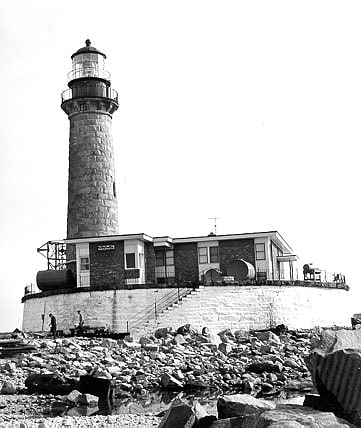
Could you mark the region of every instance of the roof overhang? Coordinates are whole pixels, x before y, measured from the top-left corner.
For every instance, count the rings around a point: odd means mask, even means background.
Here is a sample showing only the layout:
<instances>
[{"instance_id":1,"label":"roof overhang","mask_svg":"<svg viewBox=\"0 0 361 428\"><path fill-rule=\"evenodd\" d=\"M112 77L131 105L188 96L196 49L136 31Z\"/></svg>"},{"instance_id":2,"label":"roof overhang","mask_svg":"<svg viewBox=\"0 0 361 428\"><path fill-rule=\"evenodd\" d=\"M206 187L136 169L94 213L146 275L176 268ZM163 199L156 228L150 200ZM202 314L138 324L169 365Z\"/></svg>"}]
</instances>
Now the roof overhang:
<instances>
[{"instance_id":1,"label":"roof overhang","mask_svg":"<svg viewBox=\"0 0 361 428\"><path fill-rule=\"evenodd\" d=\"M276 231L270 231L268 232L245 233L241 234L217 235L201 236L201 237L173 238L173 244L182 243L203 242L208 241L221 241L242 239L269 238L274 240L282 250L283 252L290 253L292 252L292 249L279 233Z\"/></svg>"},{"instance_id":2,"label":"roof overhang","mask_svg":"<svg viewBox=\"0 0 361 428\"><path fill-rule=\"evenodd\" d=\"M169 237L170 236L166 236L164 237L154 237L153 240L154 246L155 248L164 247L171 248L173 243L173 238Z\"/></svg>"},{"instance_id":3,"label":"roof overhang","mask_svg":"<svg viewBox=\"0 0 361 428\"><path fill-rule=\"evenodd\" d=\"M296 255L292 254L285 254L281 256L277 256L277 261L280 262L290 262L297 261L298 259L298 257Z\"/></svg>"},{"instance_id":4,"label":"roof overhang","mask_svg":"<svg viewBox=\"0 0 361 428\"><path fill-rule=\"evenodd\" d=\"M104 242L114 241L135 240L139 240L147 242L153 242L153 238L143 233L139 234L116 235L104 236L88 237L69 239L65 239L64 242L66 244L91 243Z\"/></svg>"}]
</instances>

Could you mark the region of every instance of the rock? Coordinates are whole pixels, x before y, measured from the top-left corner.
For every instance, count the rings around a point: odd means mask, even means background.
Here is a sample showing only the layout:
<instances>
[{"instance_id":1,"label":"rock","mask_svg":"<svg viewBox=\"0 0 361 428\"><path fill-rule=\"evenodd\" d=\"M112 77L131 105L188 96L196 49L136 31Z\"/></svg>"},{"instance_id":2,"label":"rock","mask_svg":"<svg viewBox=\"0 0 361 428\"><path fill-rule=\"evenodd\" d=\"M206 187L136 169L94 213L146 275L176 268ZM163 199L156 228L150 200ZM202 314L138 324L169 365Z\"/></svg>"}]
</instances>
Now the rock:
<instances>
[{"instance_id":1,"label":"rock","mask_svg":"<svg viewBox=\"0 0 361 428\"><path fill-rule=\"evenodd\" d=\"M276 334L271 331L259 331L261 332L256 332L254 333L256 337L260 340L264 342L268 342L270 344L274 344L278 345L281 343L280 339Z\"/></svg>"},{"instance_id":2,"label":"rock","mask_svg":"<svg viewBox=\"0 0 361 428\"><path fill-rule=\"evenodd\" d=\"M282 365L274 363L270 361L258 361L260 362L255 362L251 364L246 367L247 371L260 374L260 373L267 372L271 372L269 373L276 372L280 372L281 370Z\"/></svg>"},{"instance_id":3,"label":"rock","mask_svg":"<svg viewBox=\"0 0 361 428\"><path fill-rule=\"evenodd\" d=\"M288 327L284 324L279 324L281 325L278 325L274 328L271 329L272 332L279 336L282 335L286 335L288 331Z\"/></svg>"},{"instance_id":4,"label":"rock","mask_svg":"<svg viewBox=\"0 0 361 428\"><path fill-rule=\"evenodd\" d=\"M142 345L148 344L152 344L154 343L150 338L143 336L139 339L139 343Z\"/></svg>"},{"instance_id":5,"label":"rock","mask_svg":"<svg viewBox=\"0 0 361 428\"><path fill-rule=\"evenodd\" d=\"M204 336L208 336L210 333L210 331L208 327L203 327L202 329L202 333L200 333Z\"/></svg>"},{"instance_id":6,"label":"rock","mask_svg":"<svg viewBox=\"0 0 361 428\"><path fill-rule=\"evenodd\" d=\"M183 383L179 381L179 380L167 373L163 373L161 376L160 381L161 386L165 389L178 390L184 389L183 388Z\"/></svg>"},{"instance_id":7,"label":"rock","mask_svg":"<svg viewBox=\"0 0 361 428\"><path fill-rule=\"evenodd\" d=\"M252 428L256 427L256 424L258 419L258 415L244 415L246 416L241 416L230 418L223 419L219 419L214 422L210 425L210 428Z\"/></svg>"},{"instance_id":8,"label":"rock","mask_svg":"<svg viewBox=\"0 0 361 428\"><path fill-rule=\"evenodd\" d=\"M208 415L208 414L205 409L201 406L199 402L195 400L193 403L193 411L195 415L195 422L193 426L193 428L209 428L213 422L217 419L216 416L212 415Z\"/></svg>"},{"instance_id":9,"label":"rock","mask_svg":"<svg viewBox=\"0 0 361 428\"><path fill-rule=\"evenodd\" d=\"M13 362L6 362L4 366L4 368L6 371L13 372L16 370L16 364Z\"/></svg>"},{"instance_id":10,"label":"rock","mask_svg":"<svg viewBox=\"0 0 361 428\"><path fill-rule=\"evenodd\" d=\"M263 412L259 417L257 424L257 428L268 427L280 428L281 427L287 428L306 427L320 427L345 428L351 426L345 421L338 418L331 412L322 412L306 407L294 405L283 405L276 409Z\"/></svg>"},{"instance_id":11,"label":"rock","mask_svg":"<svg viewBox=\"0 0 361 428\"><path fill-rule=\"evenodd\" d=\"M291 359L285 359L284 364L285 367L289 367L295 369L299 369L300 367L299 365L295 360Z\"/></svg>"},{"instance_id":12,"label":"rock","mask_svg":"<svg viewBox=\"0 0 361 428\"><path fill-rule=\"evenodd\" d=\"M225 395L218 398L217 402L218 418L220 419L224 419L241 416L250 415L258 415L266 410L270 410L275 408L274 404L262 401L250 395L246 394L237 394L235 395Z\"/></svg>"},{"instance_id":13,"label":"rock","mask_svg":"<svg viewBox=\"0 0 361 428\"><path fill-rule=\"evenodd\" d=\"M85 394L86 393L94 395L100 398L110 400L113 398L114 392L112 381L108 379L101 378L95 377L88 375L80 377L79 388L80 391Z\"/></svg>"},{"instance_id":14,"label":"rock","mask_svg":"<svg viewBox=\"0 0 361 428\"><path fill-rule=\"evenodd\" d=\"M173 343L176 344L185 344L187 341L183 335L177 333L172 340Z\"/></svg>"},{"instance_id":15,"label":"rock","mask_svg":"<svg viewBox=\"0 0 361 428\"><path fill-rule=\"evenodd\" d=\"M195 421L195 415L191 407L184 402L180 398L175 398L172 402L168 410L162 419L158 427L161 428L191 428Z\"/></svg>"},{"instance_id":16,"label":"rock","mask_svg":"<svg viewBox=\"0 0 361 428\"><path fill-rule=\"evenodd\" d=\"M82 394L78 399L78 403L82 405L89 406L93 407L98 405L99 398L98 397L91 394L89 394L85 393L87 394Z\"/></svg>"},{"instance_id":17,"label":"rock","mask_svg":"<svg viewBox=\"0 0 361 428\"><path fill-rule=\"evenodd\" d=\"M148 344L144 344L143 346L144 350L152 352L158 352L159 350L159 345L158 345L154 343L150 343Z\"/></svg>"},{"instance_id":18,"label":"rock","mask_svg":"<svg viewBox=\"0 0 361 428\"><path fill-rule=\"evenodd\" d=\"M74 390L70 392L66 397L67 400L75 404L79 402L79 399L82 395L82 393L77 390Z\"/></svg>"},{"instance_id":19,"label":"rock","mask_svg":"<svg viewBox=\"0 0 361 428\"><path fill-rule=\"evenodd\" d=\"M329 353L343 349L361 349L361 330L323 330L321 333L319 338L313 338L311 345L314 351L316 351L324 355L327 353Z\"/></svg>"},{"instance_id":20,"label":"rock","mask_svg":"<svg viewBox=\"0 0 361 428\"><path fill-rule=\"evenodd\" d=\"M209 336L203 335L197 335L195 338L196 342L203 343L209 343L210 341L210 340Z\"/></svg>"},{"instance_id":21,"label":"rock","mask_svg":"<svg viewBox=\"0 0 361 428\"><path fill-rule=\"evenodd\" d=\"M182 335L184 336L187 334L194 336L198 335L198 333L197 329L193 328L190 324L185 324L187 325L182 326L177 329L177 333Z\"/></svg>"},{"instance_id":22,"label":"rock","mask_svg":"<svg viewBox=\"0 0 361 428\"><path fill-rule=\"evenodd\" d=\"M218 346L218 350L224 354L225 355L229 354L232 350L232 345L229 343L221 342Z\"/></svg>"},{"instance_id":23,"label":"rock","mask_svg":"<svg viewBox=\"0 0 361 428\"><path fill-rule=\"evenodd\" d=\"M136 350L141 348L143 346L140 343L124 341L125 346L128 348Z\"/></svg>"},{"instance_id":24,"label":"rock","mask_svg":"<svg viewBox=\"0 0 361 428\"><path fill-rule=\"evenodd\" d=\"M4 381L1 390L1 394L9 394L7 395L17 394L17 391L15 386L13 382L9 381Z\"/></svg>"},{"instance_id":25,"label":"rock","mask_svg":"<svg viewBox=\"0 0 361 428\"><path fill-rule=\"evenodd\" d=\"M171 333L172 329L171 327L167 327L165 328L160 328L155 331L154 336L158 339L164 338L165 337L169 334Z\"/></svg>"},{"instance_id":26,"label":"rock","mask_svg":"<svg viewBox=\"0 0 361 428\"><path fill-rule=\"evenodd\" d=\"M289 390L306 391L311 391L313 388L313 383L311 379L292 379L288 381L287 381L285 385L285 389Z\"/></svg>"},{"instance_id":27,"label":"rock","mask_svg":"<svg viewBox=\"0 0 361 428\"><path fill-rule=\"evenodd\" d=\"M332 411L336 414L342 414L344 418L358 426L361 424L361 396L360 392L361 378L361 353L357 350L347 349L343 349L322 356L318 352L314 352L306 359L311 372L313 382L317 389L319 395L324 404L324 408Z\"/></svg>"}]
</instances>

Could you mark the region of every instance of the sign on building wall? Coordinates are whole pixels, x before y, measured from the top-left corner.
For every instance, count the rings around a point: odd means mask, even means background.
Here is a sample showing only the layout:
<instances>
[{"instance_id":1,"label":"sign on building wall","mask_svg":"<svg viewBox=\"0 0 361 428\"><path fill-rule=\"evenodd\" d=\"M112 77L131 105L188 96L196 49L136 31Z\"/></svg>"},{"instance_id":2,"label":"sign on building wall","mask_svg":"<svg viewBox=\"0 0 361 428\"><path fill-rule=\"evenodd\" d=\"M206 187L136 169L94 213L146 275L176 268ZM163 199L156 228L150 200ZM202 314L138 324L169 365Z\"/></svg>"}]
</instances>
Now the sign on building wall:
<instances>
[{"instance_id":1,"label":"sign on building wall","mask_svg":"<svg viewBox=\"0 0 361 428\"><path fill-rule=\"evenodd\" d=\"M115 250L115 245L100 245L97 247L98 251L108 251Z\"/></svg>"}]
</instances>

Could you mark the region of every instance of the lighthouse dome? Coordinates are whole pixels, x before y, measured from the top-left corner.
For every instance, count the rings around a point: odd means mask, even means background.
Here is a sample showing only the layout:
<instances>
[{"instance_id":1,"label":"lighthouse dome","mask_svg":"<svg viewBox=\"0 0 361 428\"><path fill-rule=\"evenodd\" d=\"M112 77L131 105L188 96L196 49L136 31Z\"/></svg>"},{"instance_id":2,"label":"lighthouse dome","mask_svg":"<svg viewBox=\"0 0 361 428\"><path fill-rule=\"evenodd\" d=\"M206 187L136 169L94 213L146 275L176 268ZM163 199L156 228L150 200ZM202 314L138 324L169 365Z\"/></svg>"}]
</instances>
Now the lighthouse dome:
<instances>
[{"instance_id":1,"label":"lighthouse dome","mask_svg":"<svg viewBox=\"0 0 361 428\"><path fill-rule=\"evenodd\" d=\"M71 59L80 54L89 53L97 54L102 55L105 59L106 57L107 56L96 48L91 46L91 42L88 38L85 42L85 46L77 50L71 57Z\"/></svg>"}]
</instances>

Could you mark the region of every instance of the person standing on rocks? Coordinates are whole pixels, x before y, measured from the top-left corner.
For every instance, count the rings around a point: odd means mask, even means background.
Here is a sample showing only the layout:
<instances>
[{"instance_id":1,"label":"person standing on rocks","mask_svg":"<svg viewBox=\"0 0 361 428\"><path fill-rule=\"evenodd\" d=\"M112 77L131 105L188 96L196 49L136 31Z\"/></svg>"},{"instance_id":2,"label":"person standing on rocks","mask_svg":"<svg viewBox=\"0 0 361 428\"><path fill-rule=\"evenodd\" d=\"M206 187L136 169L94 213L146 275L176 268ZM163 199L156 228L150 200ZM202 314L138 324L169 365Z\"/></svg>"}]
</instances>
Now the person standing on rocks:
<instances>
[{"instance_id":1,"label":"person standing on rocks","mask_svg":"<svg viewBox=\"0 0 361 428\"><path fill-rule=\"evenodd\" d=\"M80 310L76 311L78 312L79 318L79 323L77 328L79 333L82 333L84 328L84 319L83 315Z\"/></svg>"},{"instance_id":2,"label":"person standing on rocks","mask_svg":"<svg viewBox=\"0 0 361 428\"><path fill-rule=\"evenodd\" d=\"M54 340L56 339L57 325L55 316L51 313L49 314L50 320L50 331L53 336Z\"/></svg>"}]
</instances>

